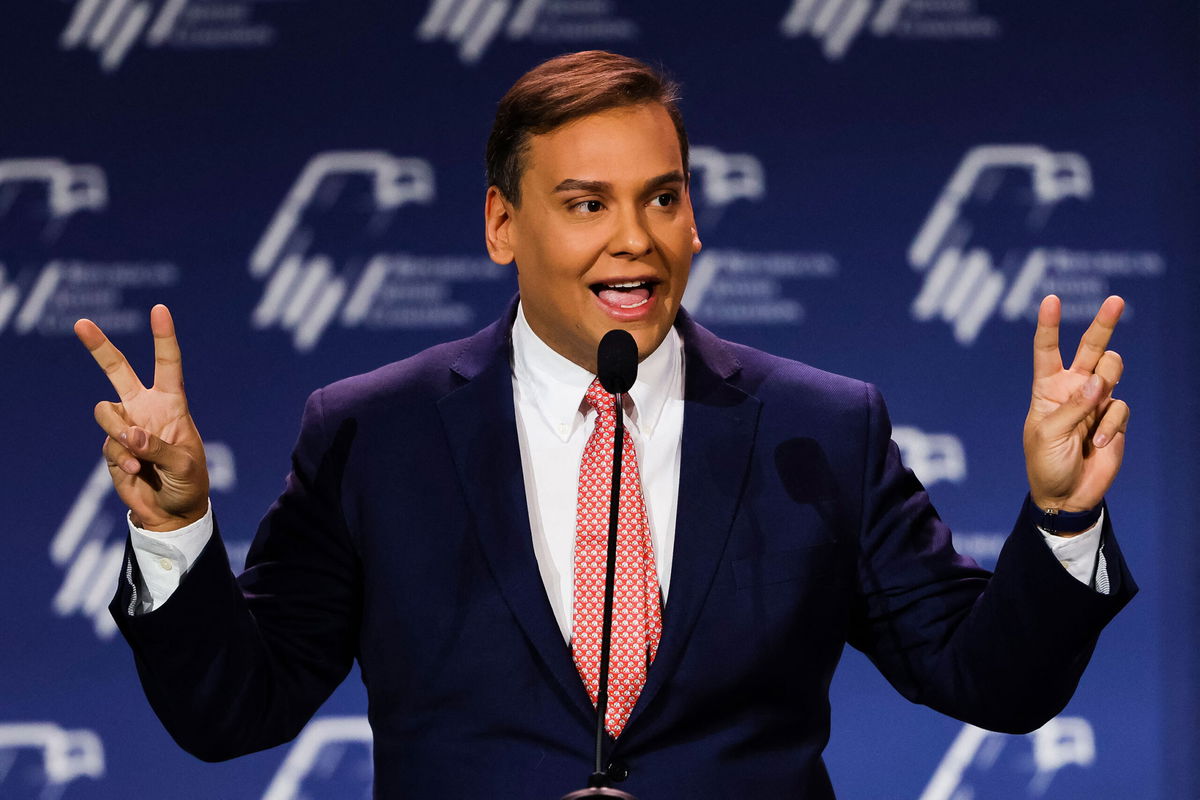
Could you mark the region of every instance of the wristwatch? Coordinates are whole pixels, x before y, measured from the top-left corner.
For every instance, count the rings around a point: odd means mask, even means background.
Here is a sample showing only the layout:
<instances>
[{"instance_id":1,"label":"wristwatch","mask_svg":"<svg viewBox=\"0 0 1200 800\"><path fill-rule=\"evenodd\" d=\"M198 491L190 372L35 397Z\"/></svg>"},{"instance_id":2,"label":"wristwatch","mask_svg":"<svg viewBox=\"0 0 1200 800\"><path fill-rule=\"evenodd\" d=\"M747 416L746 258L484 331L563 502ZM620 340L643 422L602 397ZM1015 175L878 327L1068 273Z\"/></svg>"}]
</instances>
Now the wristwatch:
<instances>
[{"instance_id":1,"label":"wristwatch","mask_svg":"<svg viewBox=\"0 0 1200 800\"><path fill-rule=\"evenodd\" d=\"M1093 526L1099 520L1104 507L1103 501L1090 510L1079 512L1068 512L1057 509L1041 509L1029 496L1028 509L1032 522L1050 534L1076 534L1084 532Z\"/></svg>"}]
</instances>

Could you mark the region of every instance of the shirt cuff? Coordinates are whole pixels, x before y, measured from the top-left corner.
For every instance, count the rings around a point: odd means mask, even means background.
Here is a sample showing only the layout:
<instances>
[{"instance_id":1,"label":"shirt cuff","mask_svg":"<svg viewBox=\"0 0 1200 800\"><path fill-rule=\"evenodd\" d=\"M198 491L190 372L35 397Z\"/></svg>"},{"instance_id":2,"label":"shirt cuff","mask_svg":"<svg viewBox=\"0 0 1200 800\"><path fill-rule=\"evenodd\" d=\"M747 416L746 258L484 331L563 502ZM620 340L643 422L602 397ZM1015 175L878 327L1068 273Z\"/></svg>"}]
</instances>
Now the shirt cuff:
<instances>
[{"instance_id":1,"label":"shirt cuff","mask_svg":"<svg viewBox=\"0 0 1200 800\"><path fill-rule=\"evenodd\" d=\"M177 588L183 576L199 556L213 533L213 516L210 502L205 515L197 521L177 530L166 532L153 532L144 530L133 523L131 516L127 516L131 544L140 569L143 583L138 613L148 613L166 602Z\"/></svg>"},{"instance_id":2,"label":"shirt cuff","mask_svg":"<svg viewBox=\"0 0 1200 800\"><path fill-rule=\"evenodd\" d=\"M1102 532L1105 516L1103 510L1100 517L1094 525L1077 535L1068 537L1054 535L1039 527L1044 540L1054 556L1073 577L1103 594L1109 594L1107 571L1102 546Z\"/></svg>"}]
</instances>

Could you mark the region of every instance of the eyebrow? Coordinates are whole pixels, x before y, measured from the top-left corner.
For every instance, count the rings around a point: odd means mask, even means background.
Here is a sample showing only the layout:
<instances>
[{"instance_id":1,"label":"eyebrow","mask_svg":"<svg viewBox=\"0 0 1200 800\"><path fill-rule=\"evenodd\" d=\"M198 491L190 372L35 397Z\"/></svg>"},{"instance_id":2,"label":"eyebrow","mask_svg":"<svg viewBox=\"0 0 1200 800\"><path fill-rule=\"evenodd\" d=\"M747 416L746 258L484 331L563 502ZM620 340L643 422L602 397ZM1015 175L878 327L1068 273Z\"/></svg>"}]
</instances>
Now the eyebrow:
<instances>
[{"instance_id":1,"label":"eyebrow","mask_svg":"<svg viewBox=\"0 0 1200 800\"><path fill-rule=\"evenodd\" d=\"M612 188L611 182L577 179L565 179L554 188L554 192L585 191L595 193L609 193ZM684 176L678 169L648 179L643 186L643 193L659 187L673 183L684 183Z\"/></svg>"}]
</instances>

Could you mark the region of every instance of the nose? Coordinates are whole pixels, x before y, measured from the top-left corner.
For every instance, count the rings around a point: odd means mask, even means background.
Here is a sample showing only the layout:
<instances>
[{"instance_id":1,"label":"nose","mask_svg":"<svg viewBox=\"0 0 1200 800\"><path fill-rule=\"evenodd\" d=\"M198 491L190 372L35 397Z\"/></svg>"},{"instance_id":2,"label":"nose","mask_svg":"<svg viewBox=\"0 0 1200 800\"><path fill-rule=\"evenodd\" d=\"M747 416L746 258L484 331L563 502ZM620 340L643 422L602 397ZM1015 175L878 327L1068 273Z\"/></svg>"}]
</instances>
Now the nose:
<instances>
[{"instance_id":1,"label":"nose","mask_svg":"<svg viewBox=\"0 0 1200 800\"><path fill-rule=\"evenodd\" d=\"M646 256L653 251L653 241L640 208L626 206L616 217L616 223L609 244L609 254L615 257L633 260Z\"/></svg>"}]
</instances>

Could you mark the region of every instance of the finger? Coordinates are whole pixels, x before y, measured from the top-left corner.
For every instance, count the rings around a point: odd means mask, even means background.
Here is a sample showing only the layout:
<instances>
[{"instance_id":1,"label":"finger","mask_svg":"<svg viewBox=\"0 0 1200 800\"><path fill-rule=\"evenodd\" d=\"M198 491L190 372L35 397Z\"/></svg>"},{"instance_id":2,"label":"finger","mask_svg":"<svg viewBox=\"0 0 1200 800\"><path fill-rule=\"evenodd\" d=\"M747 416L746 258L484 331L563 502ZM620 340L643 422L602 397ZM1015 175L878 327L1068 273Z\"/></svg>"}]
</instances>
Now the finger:
<instances>
[{"instance_id":1,"label":"finger","mask_svg":"<svg viewBox=\"0 0 1200 800\"><path fill-rule=\"evenodd\" d=\"M103 370L114 388L123 401L134 396L145 388L121 352L112 344L96 324L87 319L80 319L75 323L74 330L77 336Z\"/></svg>"},{"instance_id":2,"label":"finger","mask_svg":"<svg viewBox=\"0 0 1200 800\"><path fill-rule=\"evenodd\" d=\"M1093 437L1093 444L1098 448L1104 447L1114 440L1118 434L1122 435L1126 432L1130 411L1128 404L1120 400L1114 400L1102 417Z\"/></svg>"},{"instance_id":3,"label":"finger","mask_svg":"<svg viewBox=\"0 0 1200 800\"><path fill-rule=\"evenodd\" d=\"M1108 386L1115 387L1120 381L1123 374L1123 360L1117 352L1108 349L1101 357L1094 371L1102 377Z\"/></svg>"},{"instance_id":4,"label":"finger","mask_svg":"<svg viewBox=\"0 0 1200 800\"><path fill-rule=\"evenodd\" d=\"M1080 422L1096 410L1107 394L1109 387L1099 375L1094 374L1067 399L1068 400L1044 418L1042 430L1045 436L1051 439L1069 435Z\"/></svg>"},{"instance_id":5,"label":"finger","mask_svg":"<svg viewBox=\"0 0 1200 800\"><path fill-rule=\"evenodd\" d=\"M182 448L167 443L139 426L133 425L124 417L122 408L117 404L102 402L97 404L95 411L96 420L109 437L127 450L136 459L149 462L159 466L170 472L180 474L193 463L191 457Z\"/></svg>"},{"instance_id":6,"label":"finger","mask_svg":"<svg viewBox=\"0 0 1200 800\"><path fill-rule=\"evenodd\" d=\"M1061 303L1055 295L1048 295L1042 301L1038 314L1038 319L1034 339L1034 377L1039 378L1052 376L1062 371L1062 363L1059 348L1059 327L1061 316Z\"/></svg>"},{"instance_id":7,"label":"finger","mask_svg":"<svg viewBox=\"0 0 1200 800\"><path fill-rule=\"evenodd\" d=\"M166 306L159 303L151 309L151 327L154 339L155 359L154 388L173 393L182 393L183 384L180 349L177 340L172 317Z\"/></svg>"},{"instance_id":8,"label":"finger","mask_svg":"<svg viewBox=\"0 0 1200 800\"><path fill-rule=\"evenodd\" d=\"M149 462L162 468L169 473L182 474L192 463L192 459L181 447L169 444L139 426L131 426L117 439L138 459Z\"/></svg>"},{"instance_id":9,"label":"finger","mask_svg":"<svg viewBox=\"0 0 1200 800\"><path fill-rule=\"evenodd\" d=\"M140 471L141 465L137 458L132 455L129 450L110 437L106 437L102 450L106 462L110 468L115 467L130 475L135 475Z\"/></svg>"},{"instance_id":10,"label":"finger","mask_svg":"<svg viewBox=\"0 0 1200 800\"><path fill-rule=\"evenodd\" d=\"M123 407L119 404L101 400L94 408L94 418L99 425L110 438L119 439L128 429L131 423L125 414Z\"/></svg>"},{"instance_id":11,"label":"finger","mask_svg":"<svg viewBox=\"0 0 1200 800\"><path fill-rule=\"evenodd\" d=\"M137 459L120 441L129 429L129 423L124 415L122 407L118 404L102 401L95 406L94 415L97 422L107 435L103 450L106 460L110 467L118 467L128 474L137 474L140 469L140 464Z\"/></svg>"},{"instance_id":12,"label":"finger","mask_svg":"<svg viewBox=\"0 0 1200 800\"><path fill-rule=\"evenodd\" d=\"M1082 337L1070 370L1076 372L1091 373L1106 350L1116 324L1124 310L1124 300L1116 295L1108 297L1101 306L1092 322Z\"/></svg>"}]
</instances>

